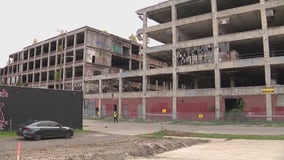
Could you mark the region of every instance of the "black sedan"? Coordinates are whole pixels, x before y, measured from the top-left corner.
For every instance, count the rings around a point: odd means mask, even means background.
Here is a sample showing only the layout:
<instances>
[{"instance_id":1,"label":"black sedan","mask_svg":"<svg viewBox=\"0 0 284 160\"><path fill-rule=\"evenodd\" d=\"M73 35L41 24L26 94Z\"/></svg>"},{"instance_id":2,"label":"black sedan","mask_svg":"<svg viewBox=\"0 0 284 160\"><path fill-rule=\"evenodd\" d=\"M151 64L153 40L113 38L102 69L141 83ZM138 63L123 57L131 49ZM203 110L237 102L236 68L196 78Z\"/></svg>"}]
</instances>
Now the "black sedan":
<instances>
[{"instance_id":1,"label":"black sedan","mask_svg":"<svg viewBox=\"0 0 284 160\"><path fill-rule=\"evenodd\" d=\"M20 126L17 131L17 135L22 136L26 139L33 139L37 141L38 141L45 138L61 138L59 137L71 138L74 134L74 132L72 128L64 126L59 123L52 121L30 121L32 122L28 122Z\"/></svg>"}]
</instances>

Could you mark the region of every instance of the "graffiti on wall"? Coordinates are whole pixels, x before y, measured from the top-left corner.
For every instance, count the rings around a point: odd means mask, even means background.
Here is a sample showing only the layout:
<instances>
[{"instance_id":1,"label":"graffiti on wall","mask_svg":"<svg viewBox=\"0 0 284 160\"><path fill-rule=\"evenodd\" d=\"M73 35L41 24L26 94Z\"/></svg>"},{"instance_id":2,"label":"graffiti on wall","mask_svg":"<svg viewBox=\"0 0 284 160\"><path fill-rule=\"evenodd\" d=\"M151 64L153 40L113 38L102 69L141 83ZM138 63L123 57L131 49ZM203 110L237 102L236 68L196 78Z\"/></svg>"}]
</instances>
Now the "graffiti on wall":
<instances>
[{"instance_id":1,"label":"graffiti on wall","mask_svg":"<svg viewBox=\"0 0 284 160\"><path fill-rule=\"evenodd\" d=\"M5 119L4 113L2 109L4 106L5 108L5 103L0 101L0 131L4 129L8 124L8 123ZM0 98L7 98L9 95L7 91L5 90L7 89L2 89L2 91L0 91Z\"/></svg>"}]
</instances>

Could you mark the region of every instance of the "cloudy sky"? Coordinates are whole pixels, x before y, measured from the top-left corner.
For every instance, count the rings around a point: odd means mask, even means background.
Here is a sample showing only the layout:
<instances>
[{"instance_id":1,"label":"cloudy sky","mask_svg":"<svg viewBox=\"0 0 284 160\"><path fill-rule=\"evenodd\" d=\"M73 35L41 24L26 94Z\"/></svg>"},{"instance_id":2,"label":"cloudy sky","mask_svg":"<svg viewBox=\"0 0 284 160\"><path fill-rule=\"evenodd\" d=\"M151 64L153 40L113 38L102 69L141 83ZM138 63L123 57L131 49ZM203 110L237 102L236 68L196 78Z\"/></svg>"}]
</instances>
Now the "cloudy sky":
<instances>
[{"instance_id":1,"label":"cloudy sky","mask_svg":"<svg viewBox=\"0 0 284 160\"><path fill-rule=\"evenodd\" d=\"M136 33L137 29L142 28L142 22L134 12L140 9L165 1L166 0L4 0L0 2L0 19L1 23L0 34L0 68L4 67L8 59L8 55L20 51L25 47L32 44L35 37L39 42L59 34L58 29L61 30L71 31L84 26L88 26L102 30L106 30L108 32L128 39L129 35Z\"/></svg>"}]
</instances>

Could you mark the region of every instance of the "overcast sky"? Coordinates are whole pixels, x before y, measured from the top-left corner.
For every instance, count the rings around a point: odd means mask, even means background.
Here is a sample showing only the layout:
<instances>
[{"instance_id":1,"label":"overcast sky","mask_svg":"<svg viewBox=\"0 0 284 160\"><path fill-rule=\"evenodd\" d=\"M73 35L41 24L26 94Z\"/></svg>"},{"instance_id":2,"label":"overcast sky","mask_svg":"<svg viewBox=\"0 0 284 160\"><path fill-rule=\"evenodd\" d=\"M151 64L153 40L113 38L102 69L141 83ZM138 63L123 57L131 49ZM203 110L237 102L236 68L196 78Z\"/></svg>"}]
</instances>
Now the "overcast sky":
<instances>
[{"instance_id":1,"label":"overcast sky","mask_svg":"<svg viewBox=\"0 0 284 160\"><path fill-rule=\"evenodd\" d=\"M136 33L137 29L142 28L142 22L134 12L140 9L165 1L166 0L2 0L0 3L0 19L1 23L0 34L0 68L5 67L9 54L16 53L32 43L35 38L39 41L42 41L51 37L58 35L59 33L57 29L69 31L85 26L89 26L97 29L104 30L112 34L128 39L129 36Z\"/></svg>"}]
</instances>

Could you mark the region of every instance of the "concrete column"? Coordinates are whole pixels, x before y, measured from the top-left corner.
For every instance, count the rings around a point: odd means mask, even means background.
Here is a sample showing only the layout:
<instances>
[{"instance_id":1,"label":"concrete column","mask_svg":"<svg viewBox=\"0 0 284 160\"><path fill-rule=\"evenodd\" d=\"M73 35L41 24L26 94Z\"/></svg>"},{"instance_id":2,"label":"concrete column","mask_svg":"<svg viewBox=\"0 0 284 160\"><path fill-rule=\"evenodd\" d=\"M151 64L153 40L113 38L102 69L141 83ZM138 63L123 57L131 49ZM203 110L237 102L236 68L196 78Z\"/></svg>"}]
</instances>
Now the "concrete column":
<instances>
[{"instance_id":1,"label":"concrete column","mask_svg":"<svg viewBox=\"0 0 284 160\"><path fill-rule=\"evenodd\" d=\"M118 102L118 108L119 118L121 118L122 112L122 108L121 97L123 90L123 81L121 75L121 74L123 70L121 69L120 68L119 82L119 87Z\"/></svg>"},{"instance_id":2,"label":"concrete column","mask_svg":"<svg viewBox=\"0 0 284 160\"><path fill-rule=\"evenodd\" d=\"M102 110L101 105L101 98L100 96L98 100L98 104L99 114L100 112L99 116L101 117L102 116L101 113Z\"/></svg>"},{"instance_id":3,"label":"concrete column","mask_svg":"<svg viewBox=\"0 0 284 160\"><path fill-rule=\"evenodd\" d=\"M196 78L194 78L194 89L198 89L198 79Z\"/></svg>"},{"instance_id":4,"label":"concrete column","mask_svg":"<svg viewBox=\"0 0 284 160\"><path fill-rule=\"evenodd\" d=\"M218 45L218 41L219 29L217 17L217 4L216 0L211 0L212 14L212 25L214 41L214 59L215 67L214 71L215 79L215 119L220 119L220 83L220 76L219 63L218 58L219 54Z\"/></svg>"},{"instance_id":5,"label":"concrete column","mask_svg":"<svg viewBox=\"0 0 284 160\"><path fill-rule=\"evenodd\" d=\"M129 69L131 72L132 68L132 58L129 59ZM130 45L129 52L130 58L132 56L132 45Z\"/></svg>"},{"instance_id":6,"label":"concrete column","mask_svg":"<svg viewBox=\"0 0 284 160\"><path fill-rule=\"evenodd\" d=\"M133 70L132 69L132 59L129 59L129 71Z\"/></svg>"},{"instance_id":7,"label":"concrete column","mask_svg":"<svg viewBox=\"0 0 284 160\"><path fill-rule=\"evenodd\" d=\"M72 70L72 90L74 90L74 86L75 72L75 66L76 52L76 44L77 40L76 42L77 36L77 34L74 34L74 40L73 51L73 55Z\"/></svg>"},{"instance_id":8,"label":"concrete column","mask_svg":"<svg viewBox=\"0 0 284 160\"><path fill-rule=\"evenodd\" d=\"M147 66L148 68L147 63L147 46L148 40L147 42L148 37L146 32L147 24L147 14L146 11L143 15L143 50L141 50L141 51L143 58L143 72L142 89L143 94L142 99L142 116L143 120L146 120L146 99L147 85L147 78L146 76Z\"/></svg>"},{"instance_id":9,"label":"concrete column","mask_svg":"<svg viewBox=\"0 0 284 160\"><path fill-rule=\"evenodd\" d=\"M230 87L235 87L235 80L234 76L231 76L230 79Z\"/></svg>"},{"instance_id":10,"label":"concrete column","mask_svg":"<svg viewBox=\"0 0 284 160\"><path fill-rule=\"evenodd\" d=\"M178 82L176 69L177 67L176 44L178 39L177 35L178 35L176 26L177 14L176 10L175 1L171 1L172 3L171 11L172 17L172 42L173 46L172 51L172 65L173 63L172 70L172 77L173 81L172 82L173 86L172 93L173 91L172 108L172 119L175 120L177 119L177 92Z\"/></svg>"},{"instance_id":11,"label":"concrete column","mask_svg":"<svg viewBox=\"0 0 284 160\"><path fill-rule=\"evenodd\" d=\"M265 64L264 63L265 71L265 77L266 87L271 87L271 73L270 60L269 43L268 35L267 30L267 20L265 4L265 0L260 0L261 6L261 18L263 37L263 45ZM266 120L268 121L272 121L272 107L271 94L266 94L266 118L267 116Z\"/></svg>"},{"instance_id":12,"label":"concrete column","mask_svg":"<svg viewBox=\"0 0 284 160\"><path fill-rule=\"evenodd\" d=\"M85 74L86 70L86 58L87 50L86 52L87 44L88 30L85 30L84 33L84 44L83 59L83 67L82 80L81 85L82 83L83 94L85 94L85 90L84 87L85 89L85 82L84 84L85 80L86 72Z\"/></svg>"}]
</instances>

